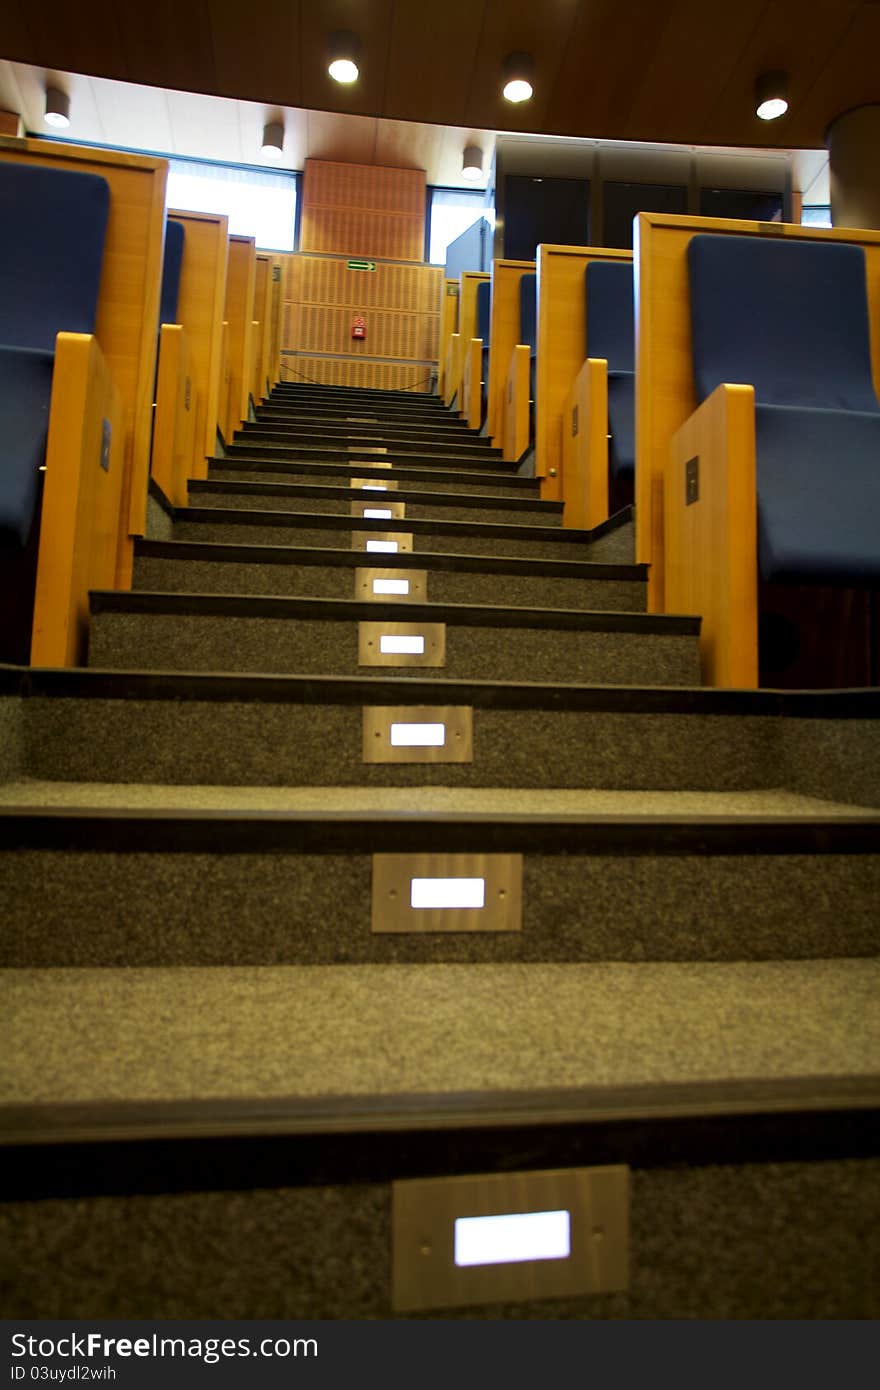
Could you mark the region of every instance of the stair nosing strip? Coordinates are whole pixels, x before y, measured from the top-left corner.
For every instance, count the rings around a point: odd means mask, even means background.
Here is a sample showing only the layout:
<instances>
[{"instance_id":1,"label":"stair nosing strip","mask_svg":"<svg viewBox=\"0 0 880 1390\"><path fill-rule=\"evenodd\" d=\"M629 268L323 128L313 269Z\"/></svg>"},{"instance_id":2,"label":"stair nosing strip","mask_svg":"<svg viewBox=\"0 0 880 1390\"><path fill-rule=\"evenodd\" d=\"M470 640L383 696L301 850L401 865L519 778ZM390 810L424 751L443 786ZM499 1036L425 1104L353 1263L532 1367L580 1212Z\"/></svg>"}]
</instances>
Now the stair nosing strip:
<instances>
[{"instance_id":1,"label":"stair nosing strip","mask_svg":"<svg viewBox=\"0 0 880 1390\"><path fill-rule=\"evenodd\" d=\"M619 1122L658 1122L731 1117L822 1114L844 1117L880 1111L880 1080L858 1073L834 1078L806 1076L773 1080L754 1079L583 1086L564 1090L492 1091L481 1093L427 1093L323 1098L275 1097L268 1099L233 1098L179 1101L131 1101L53 1102L0 1106L0 1147L100 1142L148 1137L155 1139L211 1138L283 1135L325 1135L523 1128L590 1126Z\"/></svg>"},{"instance_id":2,"label":"stair nosing strip","mask_svg":"<svg viewBox=\"0 0 880 1390\"><path fill-rule=\"evenodd\" d=\"M309 676L79 668L43 668L0 665L0 694L30 698L96 698L238 702L244 698L269 703L399 704L408 702L435 705L442 694L444 704L470 704L476 709L515 709L681 715L700 714L733 717L851 720L880 719L880 688L820 691L742 690L721 688L558 684L532 682L454 681L413 677Z\"/></svg>"},{"instance_id":3,"label":"stair nosing strip","mask_svg":"<svg viewBox=\"0 0 880 1390\"><path fill-rule=\"evenodd\" d=\"M441 622L447 625L501 628L525 628L552 631L612 632L678 637L699 635L701 619L687 615L618 612L613 610L588 610L438 603L383 603L352 599L237 595L146 591L92 590L89 595L91 616L114 612L166 614L184 614L188 616L237 617L344 622Z\"/></svg>"}]
</instances>

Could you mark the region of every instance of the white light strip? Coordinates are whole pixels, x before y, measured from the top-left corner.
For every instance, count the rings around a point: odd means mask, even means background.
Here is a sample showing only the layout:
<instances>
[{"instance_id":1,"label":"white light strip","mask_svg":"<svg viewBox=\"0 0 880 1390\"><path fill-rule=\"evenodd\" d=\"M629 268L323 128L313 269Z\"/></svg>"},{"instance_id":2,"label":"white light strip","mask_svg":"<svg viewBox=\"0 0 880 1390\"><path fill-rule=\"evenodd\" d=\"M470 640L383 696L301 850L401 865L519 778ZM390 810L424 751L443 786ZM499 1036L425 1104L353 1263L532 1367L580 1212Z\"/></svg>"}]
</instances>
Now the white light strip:
<instances>
[{"instance_id":1,"label":"white light strip","mask_svg":"<svg viewBox=\"0 0 880 1390\"><path fill-rule=\"evenodd\" d=\"M444 723L391 723L390 730L390 742L393 747L444 747L446 740L446 731Z\"/></svg>"},{"instance_id":2,"label":"white light strip","mask_svg":"<svg viewBox=\"0 0 880 1390\"><path fill-rule=\"evenodd\" d=\"M481 1217L457 1218L454 1224L454 1262L458 1267L568 1258L571 1252L569 1210L559 1210Z\"/></svg>"},{"instance_id":3,"label":"white light strip","mask_svg":"<svg viewBox=\"0 0 880 1390\"><path fill-rule=\"evenodd\" d=\"M380 654L424 654L425 648L425 635L388 635L382 634L380 638Z\"/></svg>"},{"instance_id":4,"label":"white light strip","mask_svg":"<svg viewBox=\"0 0 880 1390\"><path fill-rule=\"evenodd\" d=\"M384 491L388 491L387 485L367 483L361 483L361 490Z\"/></svg>"},{"instance_id":5,"label":"white light strip","mask_svg":"<svg viewBox=\"0 0 880 1390\"><path fill-rule=\"evenodd\" d=\"M411 883L411 899L410 904L412 908L483 908L485 901L485 878L412 878Z\"/></svg>"},{"instance_id":6,"label":"white light strip","mask_svg":"<svg viewBox=\"0 0 880 1390\"><path fill-rule=\"evenodd\" d=\"M367 540L365 548L369 552L396 553L398 550L398 541L391 541Z\"/></svg>"},{"instance_id":7,"label":"white light strip","mask_svg":"<svg viewBox=\"0 0 880 1390\"><path fill-rule=\"evenodd\" d=\"M375 519L391 519L393 514L391 509L363 507L362 515L364 518Z\"/></svg>"},{"instance_id":8,"label":"white light strip","mask_svg":"<svg viewBox=\"0 0 880 1390\"><path fill-rule=\"evenodd\" d=\"M373 594L397 594L408 595L410 591L410 584L409 580L399 579L373 579Z\"/></svg>"}]
</instances>

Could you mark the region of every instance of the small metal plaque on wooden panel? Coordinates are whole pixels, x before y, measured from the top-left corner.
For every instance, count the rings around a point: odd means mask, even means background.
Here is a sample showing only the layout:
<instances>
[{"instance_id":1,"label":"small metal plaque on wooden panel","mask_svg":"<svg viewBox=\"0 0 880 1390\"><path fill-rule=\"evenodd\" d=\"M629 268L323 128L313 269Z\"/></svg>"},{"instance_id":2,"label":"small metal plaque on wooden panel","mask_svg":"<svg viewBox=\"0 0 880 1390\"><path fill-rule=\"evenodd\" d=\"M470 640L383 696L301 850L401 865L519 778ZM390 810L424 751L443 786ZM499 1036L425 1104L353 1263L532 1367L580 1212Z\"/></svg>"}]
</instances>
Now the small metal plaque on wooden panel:
<instances>
[{"instance_id":1,"label":"small metal plaque on wooden panel","mask_svg":"<svg viewBox=\"0 0 880 1390\"><path fill-rule=\"evenodd\" d=\"M686 479L686 506L690 506L699 500L699 456L695 456L686 461L685 467Z\"/></svg>"},{"instance_id":2,"label":"small metal plaque on wooden panel","mask_svg":"<svg viewBox=\"0 0 880 1390\"><path fill-rule=\"evenodd\" d=\"M401 763L469 763L473 761L473 712L471 707L440 707L396 706L392 707L366 707L363 711L363 762L370 764Z\"/></svg>"},{"instance_id":3,"label":"small metal plaque on wooden panel","mask_svg":"<svg viewBox=\"0 0 880 1390\"><path fill-rule=\"evenodd\" d=\"M382 602L427 602L427 570L405 570L386 568L355 568L355 598L360 600Z\"/></svg>"},{"instance_id":4,"label":"small metal plaque on wooden panel","mask_svg":"<svg viewBox=\"0 0 880 1390\"><path fill-rule=\"evenodd\" d=\"M352 516L378 520L405 519L405 503L389 500L379 497L369 499L359 498L351 502L350 507Z\"/></svg>"},{"instance_id":5,"label":"small metal plaque on wooden panel","mask_svg":"<svg viewBox=\"0 0 880 1390\"><path fill-rule=\"evenodd\" d=\"M522 921L522 854L373 854L371 931L376 934L440 933L497 933L520 932Z\"/></svg>"},{"instance_id":6,"label":"small metal plaque on wooden panel","mask_svg":"<svg viewBox=\"0 0 880 1390\"><path fill-rule=\"evenodd\" d=\"M372 478L352 477L350 480L350 488L369 491L388 491L397 490L399 486L399 480L390 478L381 482Z\"/></svg>"},{"instance_id":7,"label":"small metal plaque on wooden panel","mask_svg":"<svg viewBox=\"0 0 880 1390\"><path fill-rule=\"evenodd\" d=\"M446 627L444 623L365 622L358 623L359 644L358 661L363 666L402 667L445 667Z\"/></svg>"},{"instance_id":8,"label":"small metal plaque on wooden panel","mask_svg":"<svg viewBox=\"0 0 880 1390\"><path fill-rule=\"evenodd\" d=\"M629 1285L629 1170L625 1165L400 1181L392 1183L392 1309L401 1312L625 1292Z\"/></svg>"},{"instance_id":9,"label":"small metal plaque on wooden panel","mask_svg":"<svg viewBox=\"0 0 880 1390\"><path fill-rule=\"evenodd\" d=\"M371 553L382 554L409 553L413 552L413 533L388 533L369 531L353 531L352 536L352 550L365 550Z\"/></svg>"}]
</instances>

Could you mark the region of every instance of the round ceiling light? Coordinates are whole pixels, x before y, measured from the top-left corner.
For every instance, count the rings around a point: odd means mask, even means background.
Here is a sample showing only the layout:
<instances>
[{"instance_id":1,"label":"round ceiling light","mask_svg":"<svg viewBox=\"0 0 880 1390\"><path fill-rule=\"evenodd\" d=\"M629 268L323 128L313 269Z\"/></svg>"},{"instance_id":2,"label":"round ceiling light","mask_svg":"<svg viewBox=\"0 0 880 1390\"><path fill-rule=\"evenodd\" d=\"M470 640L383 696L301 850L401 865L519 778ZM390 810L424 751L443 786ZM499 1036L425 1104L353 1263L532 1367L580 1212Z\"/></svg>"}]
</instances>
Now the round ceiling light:
<instances>
[{"instance_id":1,"label":"round ceiling light","mask_svg":"<svg viewBox=\"0 0 880 1390\"><path fill-rule=\"evenodd\" d=\"M504 61L502 72L504 83L502 93L506 100L513 103L519 103L529 100L533 94L534 63L529 54L517 52L509 55Z\"/></svg>"}]
</instances>

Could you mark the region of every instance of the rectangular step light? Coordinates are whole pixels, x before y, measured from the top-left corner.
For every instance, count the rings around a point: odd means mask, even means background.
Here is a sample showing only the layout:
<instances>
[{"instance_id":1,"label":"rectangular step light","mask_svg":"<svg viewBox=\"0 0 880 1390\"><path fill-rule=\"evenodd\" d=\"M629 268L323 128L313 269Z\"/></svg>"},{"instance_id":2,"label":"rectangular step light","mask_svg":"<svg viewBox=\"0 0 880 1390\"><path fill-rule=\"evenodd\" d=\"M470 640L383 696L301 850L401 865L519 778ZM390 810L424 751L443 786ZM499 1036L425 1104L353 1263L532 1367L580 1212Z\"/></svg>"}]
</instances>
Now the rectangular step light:
<instances>
[{"instance_id":1,"label":"rectangular step light","mask_svg":"<svg viewBox=\"0 0 880 1390\"><path fill-rule=\"evenodd\" d=\"M376 455L383 455L388 453L388 447L366 447L362 445L350 446L345 450L350 453L354 453Z\"/></svg>"},{"instance_id":2,"label":"rectangular step light","mask_svg":"<svg viewBox=\"0 0 880 1390\"><path fill-rule=\"evenodd\" d=\"M514 932L522 930L522 854L435 854L375 854L373 858L371 927L373 934Z\"/></svg>"},{"instance_id":3,"label":"rectangular step light","mask_svg":"<svg viewBox=\"0 0 880 1390\"><path fill-rule=\"evenodd\" d=\"M468 763L473 762L473 712L471 707L448 707L397 706L365 708L363 712L363 762L370 763Z\"/></svg>"},{"instance_id":4,"label":"rectangular step light","mask_svg":"<svg viewBox=\"0 0 880 1390\"><path fill-rule=\"evenodd\" d=\"M363 601L384 601L421 602L427 601L427 572L422 570L402 570L359 567L355 569L355 586L354 597Z\"/></svg>"},{"instance_id":5,"label":"rectangular step light","mask_svg":"<svg viewBox=\"0 0 880 1390\"><path fill-rule=\"evenodd\" d=\"M446 624L440 623L424 623L362 622L358 624L359 642L358 663L362 666L406 666L445 667Z\"/></svg>"},{"instance_id":6,"label":"rectangular step light","mask_svg":"<svg viewBox=\"0 0 880 1390\"><path fill-rule=\"evenodd\" d=\"M356 530L352 532L352 549L382 554L413 553L413 533L388 533Z\"/></svg>"},{"instance_id":7,"label":"rectangular step light","mask_svg":"<svg viewBox=\"0 0 880 1390\"><path fill-rule=\"evenodd\" d=\"M350 480L350 485L352 489L363 491L388 491L397 490L399 486L398 480L390 478L381 482L369 478L359 477L352 477Z\"/></svg>"},{"instance_id":8,"label":"rectangular step light","mask_svg":"<svg viewBox=\"0 0 880 1390\"><path fill-rule=\"evenodd\" d=\"M629 1168L621 1166L533 1171L392 1182L392 1307L395 1312L414 1312L506 1302L530 1303L536 1300L626 1292L629 1286Z\"/></svg>"},{"instance_id":9,"label":"rectangular step light","mask_svg":"<svg viewBox=\"0 0 880 1390\"><path fill-rule=\"evenodd\" d=\"M363 499L358 499L350 503L351 516L377 520L403 519L405 515L405 503L382 499L381 504L376 501L367 501Z\"/></svg>"},{"instance_id":10,"label":"rectangular step light","mask_svg":"<svg viewBox=\"0 0 880 1390\"><path fill-rule=\"evenodd\" d=\"M379 424L379 423L377 418L373 417L345 417L345 423Z\"/></svg>"}]
</instances>

